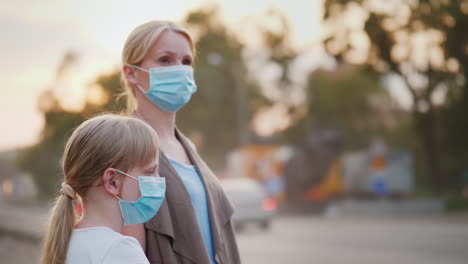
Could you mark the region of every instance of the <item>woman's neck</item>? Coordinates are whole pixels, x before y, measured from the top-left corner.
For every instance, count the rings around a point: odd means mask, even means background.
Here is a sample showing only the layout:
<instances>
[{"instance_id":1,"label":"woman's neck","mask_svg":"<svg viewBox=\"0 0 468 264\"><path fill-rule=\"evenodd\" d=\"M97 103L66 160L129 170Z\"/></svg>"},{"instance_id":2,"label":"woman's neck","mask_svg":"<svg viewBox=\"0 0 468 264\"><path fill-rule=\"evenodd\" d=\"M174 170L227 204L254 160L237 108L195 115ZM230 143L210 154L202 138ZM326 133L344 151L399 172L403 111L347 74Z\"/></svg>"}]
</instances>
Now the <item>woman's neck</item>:
<instances>
[{"instance_id":1,"label":"woman's neck","mask_svg":"<svg viewBox=\"0 0 468 264\"><path fill-rule=\"evenodd\" d=\"M149 124L157 133L161 141L166 142L176 140L175 133L176 124L175 123L175 113L169 113L165 112L158 108L146 99L140 100L138 109L134 113L135 116L143 120Z\"/></svg>"}]
</instances>

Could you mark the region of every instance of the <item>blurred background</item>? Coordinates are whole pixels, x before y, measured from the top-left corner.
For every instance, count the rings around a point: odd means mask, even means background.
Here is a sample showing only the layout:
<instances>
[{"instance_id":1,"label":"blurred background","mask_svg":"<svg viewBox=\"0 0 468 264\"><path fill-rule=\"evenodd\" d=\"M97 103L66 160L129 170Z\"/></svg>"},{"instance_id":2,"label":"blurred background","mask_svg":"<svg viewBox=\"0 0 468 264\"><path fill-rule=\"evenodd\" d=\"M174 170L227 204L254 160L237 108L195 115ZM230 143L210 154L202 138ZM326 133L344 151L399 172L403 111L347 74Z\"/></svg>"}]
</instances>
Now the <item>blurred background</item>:
<instances>
[{"instance_id":1,"label":"blurred background","mask_svg":"<svg viewBox=\"0 0 468 264\"><path fill-rule=\"evenodd\" d=\"M220 179L236 210L234 217L243 263L396 263L466 263L468 259L468 142L468 57L468 1L464 0L242 0L114 1L4 0L0 2L0 26L2 34L0 74L3 84L0 100L0 256L7 263L38 263L40 243L52 197L57 194L61 179L60 160L68 133L85 119L104 111L121 112L125 103L116 99L120 91L120 56L125 39L133 28L147 21L157 19L174 20L189 29L196 41L195 77L199 88L189 104L178 113L178 126L197 146L198 150Z\"/></svg>"}]
</instances>

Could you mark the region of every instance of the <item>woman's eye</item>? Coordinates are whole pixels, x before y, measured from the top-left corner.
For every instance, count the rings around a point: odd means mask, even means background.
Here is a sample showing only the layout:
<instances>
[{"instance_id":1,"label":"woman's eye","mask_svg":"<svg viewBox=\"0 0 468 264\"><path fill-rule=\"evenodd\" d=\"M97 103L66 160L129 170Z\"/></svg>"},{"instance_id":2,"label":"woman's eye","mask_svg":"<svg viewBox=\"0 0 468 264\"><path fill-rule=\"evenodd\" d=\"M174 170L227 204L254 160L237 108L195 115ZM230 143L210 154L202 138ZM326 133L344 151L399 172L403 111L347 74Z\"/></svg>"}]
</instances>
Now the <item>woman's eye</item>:
<instances>
[{"instance_id":1,"label":"woman's eye","mask_svg":"<svg viewBox=\"0 0 468 264\"><path fill-rule=\"evenodd\" d=\"M185 65L191 65L192 63L193 62L189 59L184 59L182 63Z\"/></svg>"},{"instance_id":2,"label":"woman's eye","mask_svg":"<svg viewBox=\"0 0 468 264\"><path fill-rule=\"evenodd\" d=\"M162 63L166 63L166 64L170 62L169 58L167 57L162 57L159 61Z\"/></svg>"}]
</instances>

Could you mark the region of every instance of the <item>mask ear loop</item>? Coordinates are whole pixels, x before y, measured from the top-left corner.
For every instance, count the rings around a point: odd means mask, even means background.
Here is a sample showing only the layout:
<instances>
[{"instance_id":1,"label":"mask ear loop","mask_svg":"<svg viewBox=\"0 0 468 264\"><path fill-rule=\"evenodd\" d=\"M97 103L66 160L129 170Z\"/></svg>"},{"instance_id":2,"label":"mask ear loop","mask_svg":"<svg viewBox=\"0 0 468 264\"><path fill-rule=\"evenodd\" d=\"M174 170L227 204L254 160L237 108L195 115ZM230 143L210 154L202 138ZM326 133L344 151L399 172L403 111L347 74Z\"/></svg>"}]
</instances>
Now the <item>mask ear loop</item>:
<instances>
[{"instance_id":1,"label":"mask ear loop","mask_svg":"<svg viewBox=\"0 0 468 264\"><path fill-rule=\"evenodd\" d=\"M149 73L150 71L136 65L128 64L126 64L126 65L137 69L145 72ZM138 84L136 84L137 88L144 94L146 94L146 91Z\"/></svg>"},{"instance_id":2,"label":"mask ear loop","mask_svg":"<svg viewBox=\"0 0 468 264\"><path fill-rule=\"evenodd\" d=\"M117 169L115 169L116 171L122 174L124 174L124 175L129 177L133 179L138 181L138 179L137 178L126 173Z\"/></svg>"},{"instance_id":3,"label":"mask ear loop","mask_svg":"<svg viewBox=\"0 0 468 264\"><path fill-rule=\"evenodd\" d=\"M143 68L136 65L128 64L127 65L135 68L145 72L149 73L149 70Z\"/></svg>"},{"instance_id":4,"label":"mask ear loop","mask_svg":"<svg viewBox=\"0 0 468 264\"><path fill-rule=\"evenodd\" d=\"M144 94L148 93L145 91L144 90L141 86L137 84L138 85L136 85L139 90Z\"/></svg>"},{"instance_id":5,"label":"mask ear loop","mask_svg":"<svg viewBox=\"0 0 468 264\"><path fill-rule=\"evenodd\" d=\"M120 170L116 169L115 169L116 171L135 180L138 181L138 179L133 176L130 175ZM114 198L115 196L118 200L122 200L122 199L115 195Z\"/></svg>"}]
</instances>

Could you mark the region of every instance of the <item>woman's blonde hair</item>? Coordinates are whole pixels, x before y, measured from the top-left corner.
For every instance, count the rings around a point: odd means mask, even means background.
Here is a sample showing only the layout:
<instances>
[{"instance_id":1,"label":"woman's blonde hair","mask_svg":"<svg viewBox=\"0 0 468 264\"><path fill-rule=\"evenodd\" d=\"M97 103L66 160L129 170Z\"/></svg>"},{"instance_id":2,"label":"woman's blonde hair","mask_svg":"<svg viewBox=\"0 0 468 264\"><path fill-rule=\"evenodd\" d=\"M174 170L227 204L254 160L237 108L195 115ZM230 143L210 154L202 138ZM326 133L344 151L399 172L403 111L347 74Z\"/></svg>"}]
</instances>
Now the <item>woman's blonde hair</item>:
<instances>
[{"instance_id":1,"label":"woman's blonde hair","mask_svg":"<svg viewBox=\"0 0 468 264\"><path fill-rule=\"evenodd\" d=\"M185 29L173 22L167 21L150 21L139 26L132 31L125 42L122 54L122 69L124 65L139 65L151 47L159 37L162 32L169 30L183 35L189 42L193 54L195 57L195 46L189 33ZM123 87L122 97L125 97L126 101L126 113L129 114L133 113L137 106L137 102L135 96L133 88L127 80L123 71L122 72L121 79L121 83Z\"/></svg>"},{"instance_id":2,"label":"woman's blonde hair","mask_svg":"<svg viewBox=\"0 0 468 264\"><path fill-rule=\"evenodd\" d=\"M61 264L65 263L69 243L76 220L72 201L78 197L86 201L86 195L89 188L97 184L101 184L100 180L106 169L114 168L126 171L136 166L145 166L158 159L158 138L156 132L145 122L133 117L105 114L90 119L84 122L74 130L67 143L64 151L62 164L64 177L61 194L56 198L49 222L48 230L45 237L42 258L42 264Z\"/></svg>"}]
</instances>

